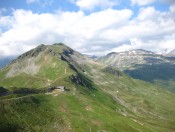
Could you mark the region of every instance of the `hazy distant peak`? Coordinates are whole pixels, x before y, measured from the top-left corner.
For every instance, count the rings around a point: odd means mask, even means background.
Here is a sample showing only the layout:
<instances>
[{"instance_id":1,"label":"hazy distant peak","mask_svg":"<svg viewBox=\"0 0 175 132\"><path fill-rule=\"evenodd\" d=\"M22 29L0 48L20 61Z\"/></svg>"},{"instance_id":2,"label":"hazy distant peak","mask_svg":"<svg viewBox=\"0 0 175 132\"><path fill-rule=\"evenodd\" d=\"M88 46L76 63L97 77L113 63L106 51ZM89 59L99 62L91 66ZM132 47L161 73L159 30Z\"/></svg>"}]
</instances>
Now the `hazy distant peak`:
<instances>
[{"instance_id":1,"label":"hazy distant peak","mask_svg":"<svg viewBox=\"0 0 175 132\"><path fill-rule=\"evenodd\" d=\"M175 49L174 49L168 53L167 56L171 57L175 57Z\"/></svg>"},{"instance_id":2,"label":"hazy distant peak","mask_svg":"<svg viewBox=\"0 0 175 132\"><path fill-rule=\"evenodd\" d=\"M135 49L133 50L127 51L127 53L134 54L155 54L153 52L141 49Z\"/></svg>"},{"instance_id":3,"label":"hazy distant peak","mask_svg":"<svg viewBox=\"0 0 175 132\"><path fill-rule=\"evenodd\" d=\"M106 55L108 56L116 54L119 54L116 52L111 52Z\"/></svg>"},{"instance_id":4,"label":"hazy distant peak","mask_svg":"<svg viewBox=\"0 0 175 132\"><path fill-rule=\"evenodd\" d=\"M174 49L169 53L175 53L175 49Z\"/></svg>"},{"instance_id":5,"label":"hazy distant peak","mask_svg":"<svg viewBox=\"0 0 175 132\"><path fill-rule=\"evenodd\" d=\"M156 54L153 52L141 49L132 49L134 50L130 50L121 52L112 52L106 55L109 55L107 56L112 55L138 55L151 54Z\"/></svg>"}]
</instances>

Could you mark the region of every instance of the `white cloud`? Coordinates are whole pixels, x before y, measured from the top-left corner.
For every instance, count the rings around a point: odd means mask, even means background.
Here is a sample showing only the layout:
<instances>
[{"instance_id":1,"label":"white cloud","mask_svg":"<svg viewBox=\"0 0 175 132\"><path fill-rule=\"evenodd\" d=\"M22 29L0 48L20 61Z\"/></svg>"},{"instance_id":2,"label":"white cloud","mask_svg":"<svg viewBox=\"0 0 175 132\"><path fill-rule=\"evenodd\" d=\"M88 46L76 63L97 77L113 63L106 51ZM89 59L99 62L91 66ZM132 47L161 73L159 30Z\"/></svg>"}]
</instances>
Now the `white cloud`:
<instances>
[{"instance_id":1,"label":"white cloud","mask_svg":"<svg viewBox=\"0 0 175 132\"><path fill-rule=\"evenodd\" d=\"M165 12L161 12L152 7L145 8L141 8L137 17L132 18L132 11L127 9L120 10L108 9L102 11L91 13L87 16L83 11L73 12L66 12L60 11L54 14L49 13L37 14L30 11L22 10L14 10L13 16L2 16L0 19L0 25L2 24L4 26L0 26L0 48L3 52L0 54L7 55L13 55L20 54L42 43L47 44L51 44L57 42L63 42L67 44L71 47L83 53L94 54L104 54L110 51L122 51L130 49L140 48L154 51L158 52L158 50L171 49L175 48L175 18L173 10L170 7L170 11ZM2 28L7 27L5 31Z\"/></svg>"},{"instance_id":2,"label":"white cloud","mask_svg":"<svg viewBox=\"0 0 175 132\"><path fill-rule=\"evenodd\" d=\"M74 1L77 6L78 6L83 10L92 10L96 7L107 8L111 7L117 4L117 1L111 0L78 0Z\"/></svg>"},{"instance_id":3,"label":"white cloud","mask_svg":"<svg viewBox=\"0 0 175 132\"><path fill-rule=\"evenodd\" d=\"M174 38L168 39L164 38L161 40L153 40L143 41L142 39L134 38L136 39L131 39L129 44L124 44L118 47L111 50L111 52L120 52L129 50L138 49L144 49L149 51L153 51L157 53L161 53L165 51L166 49L166 51L170 51L175 48L175 40Z\"/></svg>"},{"instance_id":4,"label":"white cloud","mask_svg":"<svg viewBox=\"0 0 175 132\"><path fill-rule=\"evenodd\" d=\"M150 4L156 1L157 0L131 0L131 2L133 5L138 4L136 5L142 6Z\"/></svg>"},{"instance_id":5,"label":"white cloud","mask_svg":"<svg viewBox=\"0 0 175 132\"><path fill-rule=\"evenodd\" d=\"M170 11L173 13L175 13L175 4L171 6L170 7Z\"/></svg>"},{"instance_id":6,"label":"white cloud","mask_svg":"<svg viewBox=\"0 0 175 132\"><path fill-rule=\"evenodd\" d=\"M87 48L86 52L88 51L88 47L93 45L87 45L89 41L98 39L98 32L105 30L113 27L109 27L116 24L116 26L126 21L133 13L129 10L123 10L119 11L110 9L104 11L93 13L87 16L81 11L77 12L59 12L56 14L35 14L30 11L18 10L14 11L13 16L6 20L10 21L11 28L5 32L1 34L0 39L0 45L2 49L4 49L6 55L13 54L18 54L25 51L24 44L32 48L38 44L42 43L51 44L57 42L66 42L70 46L80 51L85 47ZM15 53L15 46L17 51L20 51ZM2 19L7 17L5 15Z\"/></svg>"},{"instance_id":7,"label":"white cloud","mask_svg":"<svg viewBox=\"0 0 175 132\"><path fill-rule=\"evenodd\" d=\"M139 15L134 20L130 21L130 24L121 28L121 29L112 33L113 34L118 34L120 33L121 37L121 41L123 41L127 38L130 38L130 41L126 44L125 44L111 50L114 51L119 52L120 50L124 51L132 49L143 49L150 50L156 52L160 52L166 49L171 50L175 48L175 17L173 12L164 12L156 11L155 8L151 7L146 7L148 8L144 8L140 9ZM127 32L127 35L121 34L121 33L125 33L123 32Z\"/></svg>"}]
</instances>

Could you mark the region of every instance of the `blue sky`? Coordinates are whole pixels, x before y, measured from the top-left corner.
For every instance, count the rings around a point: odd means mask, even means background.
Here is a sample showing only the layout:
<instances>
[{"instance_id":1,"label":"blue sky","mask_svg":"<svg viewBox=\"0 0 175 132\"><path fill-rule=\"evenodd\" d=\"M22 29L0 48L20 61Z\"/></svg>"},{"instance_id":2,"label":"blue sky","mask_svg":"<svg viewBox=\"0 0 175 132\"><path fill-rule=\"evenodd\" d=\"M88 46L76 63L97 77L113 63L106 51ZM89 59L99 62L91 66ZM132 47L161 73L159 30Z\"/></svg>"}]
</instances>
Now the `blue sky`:
<instances>
[{"instance_id":1,"label":"blue sky","mask_svg":"<svg viewBox=\"0 0 175 132\"><path fill-rule=\"evenodd\" d=\"M5 56L18 55L37 46L42 43L47 44L51 44L59 42L63 42L74 49L82 53L100 55L106 54L110 52L119 52L134 49L141 49L150 50L156 52L161 52L169 51L175 48L175 0L100 0L0 0L0 57Z\"/></svg>"},{"instance_id":2,"label":"blue sky","mask_svg":"<svg viewBox=\"0 0 175 132\"><path fill-rule=\"evenodd\" d=\"M7 9L7 12L3 12L7 15L8 14L9 16L12 12L12 9L21 9L30 10L35 13L53 13L58 10L67 11L77 11L82 9L73 2L76 0L1 0L0 4L0 8L4 8ZM133 15L137 14L140 6L136 3L137 4L132 4L132 1L128 0L112 0L117 3L111 7L114 9L125 9L123 8L131 9L135 14ZM151 2L143 6L154 6L157 10L162 11L168 11L169 9L169 4L165 2L162 2L158 1L160 2L155 1L156 2ZM84 12L88 14L92 12L96 12L101 10L104 9L99 6L97 6L92 10L84 10ZM170 3L171 5L171 2Z\"/></svg>"}]
</instances>

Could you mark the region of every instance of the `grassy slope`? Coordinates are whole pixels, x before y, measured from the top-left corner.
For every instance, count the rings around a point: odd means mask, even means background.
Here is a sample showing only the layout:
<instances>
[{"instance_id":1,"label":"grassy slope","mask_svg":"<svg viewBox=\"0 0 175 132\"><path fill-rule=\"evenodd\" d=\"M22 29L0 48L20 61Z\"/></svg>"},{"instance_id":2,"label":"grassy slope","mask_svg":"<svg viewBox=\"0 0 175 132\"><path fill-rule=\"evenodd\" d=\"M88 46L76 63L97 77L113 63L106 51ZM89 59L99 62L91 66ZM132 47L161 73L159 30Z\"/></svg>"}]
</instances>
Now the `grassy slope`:
<instances>
[{"instance_id":1,"label":"grassy slope","mask_svg":"<svg viewBox=\"0 0 175 132\"><path fill-rule=\"evenodd\" d=\"M175 123L175 103L174 105L175 96L173 93L160 89L151 84L147 83L143 81L135 80L130 78L125 75L119 77L114 74L113 74L106 72L104 74L104 67L100 65L93 65L95 66L91 66L91 70L88 71L88 73L94 81L98 84L101 89L110 95L118 102L122 105L124 109L120 110L122 114L133 117L133 116L126 112L126 110L128 110L132 111L135 116L136 120L137 119L144 124L151 125L149 124L155 125L153 129L157 129L157 131L167 131L166 128L169 128L169 132L171 130L175 130L175 126L171 125Z\"/></svg>"},{"instance_id":2,"label":"grassy slope","mask_svg":"<svg viewBox=\"0 0 175 132\"><path fill-rule=\"evenodd\" d=\"M131 79L124 75L119 77L103 70L104 67L100 65L88 62L89 65L81 64L81 66L85 71L85 73L78 71L88 86L82 86L71 81L70 78L72 74L78 74L70 68L68 63L55 56L50 56L47 51L40 55L47 57L42 57L36 60L36 63L42 67L36 75L31 75L25 74L3 80L1 78L0 84L10 89L10 86L23 87L31 87L40 88L52 85L64 85L71 90L57 95L56 93L48 94L44 94L23 96L19 95L12 95L4 97L1 97L0 104L0 125L1 123L0 131L18 131L20 130L27 131L31 130L36 131L54 131L58 130L63 131L98 131L98 130L115 131L174 131L175 117L175 106L174 102L175 98L174 94L158 89L150 84L144 82ZM3 78L5 70L0 72L0 77ZM54 44L52 47L60 53L60 47L58 50ZM96 89L90 89L86 87L92 87ZM66 69L66 75L65 72L65 67ZM8 70L7 66L6 70Z\"/></svg>"},{"instance_id":3,"label":"grassy slope","mask_svg":"<svg viewBox=\"0 0 175 132\"><path fill-rule=\"evenodd\" d=\"M96 131L100 130L113 131L137 131L141 130L146 131L150 131L150 128L141 125L135 122L131 119L121 115L116 109L121 109L121 105L114 102L114 100L102 92L100 91L90 91L82 87L74 86L77 88L75 92L69 92L58 95L60 96L46 95L34 95L17 98L11 99L5 99L0 101L1 116L0 121L1 125L0 130L3 131L11 130L16 131L22 130L25 131L33 130L34 131L54 131L58 130L63 131Z\"/></svg>"}]
</instances>

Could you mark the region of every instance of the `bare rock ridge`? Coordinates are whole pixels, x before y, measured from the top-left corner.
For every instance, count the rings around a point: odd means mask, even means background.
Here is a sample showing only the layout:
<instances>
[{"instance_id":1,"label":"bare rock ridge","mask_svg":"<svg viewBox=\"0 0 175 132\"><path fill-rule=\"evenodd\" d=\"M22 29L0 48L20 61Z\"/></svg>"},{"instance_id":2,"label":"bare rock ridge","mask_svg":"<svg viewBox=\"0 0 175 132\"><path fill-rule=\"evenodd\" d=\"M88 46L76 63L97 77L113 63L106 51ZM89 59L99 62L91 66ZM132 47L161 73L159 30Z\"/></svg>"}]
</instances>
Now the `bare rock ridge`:
<instances>
[{"instance_id":1,"label":"bare rock ridge","mask_svg":"<svg viewBox=\"0 0 175 132\"><path fill-rule=\"evenodd\" d=\"M105 56L99 58L98 60L102 62L103 63L117 67L122 70L126 68L131 68L136 65L141 64L145 64L150 65L164 63L173 63L175 62L175 58L173 58L157 54L156 54L152 52L140 49L136 49L138 50L132 50L124 52L115 53L115 52L110 53Z\"/></svg>"},{"instance_id":2,"label":"bare rock ridge","mask_svg":"<svg viewBox=\"0 0 175 132\"><path fill-rule=\"evenodd\" d=\"M142 55L146 55L150 54L151 55L156 53L149 51L148 51L141 49L134 49L136 50L131 50L123 52L117 52L119 53L115 52L112 52L107 55L116 54L125 55L123 54L128 55L138 55L138 54Z\"/></svg>"}]
</instances>

